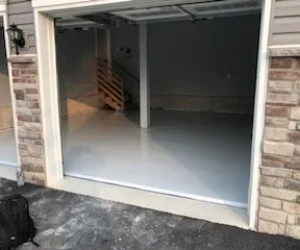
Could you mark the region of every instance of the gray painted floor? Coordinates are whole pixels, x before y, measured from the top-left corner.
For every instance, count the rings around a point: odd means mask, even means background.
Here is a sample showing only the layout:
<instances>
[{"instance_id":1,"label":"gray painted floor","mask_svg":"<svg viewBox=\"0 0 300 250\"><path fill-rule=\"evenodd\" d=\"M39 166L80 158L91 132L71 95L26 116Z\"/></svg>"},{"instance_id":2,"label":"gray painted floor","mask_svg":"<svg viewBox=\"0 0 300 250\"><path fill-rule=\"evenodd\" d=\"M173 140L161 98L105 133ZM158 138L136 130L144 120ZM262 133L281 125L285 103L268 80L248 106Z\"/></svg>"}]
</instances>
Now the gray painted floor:
<instances>
[{"instance_id":1,"label":"gray painted floor","mask_svg":"<svg viewBox=\"0 0 300 250\"><path fill-rule=\"evenodd\" d=\"M11 166L15 166L16 168L18 160L17 159L17 155L15 139L14 130L12 129L8 129L6 130L0 131L0 163L4 165Z\"/></svg>"},{"instance_id":2,"label":"gray painted floor","mask_svg":"<svg viewBox=\"0 0 300 250\"><path fill-rule=\"evenodd\" d=\"M198 220L194 220L182 217L121 204L44 188L28 184L21 188L17 187L14 182L0 179L0 195L19 193L25 196L29 199L32 217L36 223L38 233L35 239L42 247L37 248L29 243L18 249L22 250L43 249L102 250L194 250L275 250L300 250L300 242L283 236L271 236L248 231L228 226L220 225Z\"/></svg>"},{"instance_id":3,"label":"gray painted floor","mask_svg":"<svg viewBox=\"0 0 300 250\"><path fill-rule=\"evenodd\" d=\"M191 112L156 110L151 112L151 128L144 130L139 127L139 114L135 111L131 111L125 114L109 110L102 110L97 113L74 116L62 122L64 166L65 174L69 176L114 184L199 200L248 208L248 195L250 172L252 129L252 116L203 112Z\"/></svg>"}]
</instances>

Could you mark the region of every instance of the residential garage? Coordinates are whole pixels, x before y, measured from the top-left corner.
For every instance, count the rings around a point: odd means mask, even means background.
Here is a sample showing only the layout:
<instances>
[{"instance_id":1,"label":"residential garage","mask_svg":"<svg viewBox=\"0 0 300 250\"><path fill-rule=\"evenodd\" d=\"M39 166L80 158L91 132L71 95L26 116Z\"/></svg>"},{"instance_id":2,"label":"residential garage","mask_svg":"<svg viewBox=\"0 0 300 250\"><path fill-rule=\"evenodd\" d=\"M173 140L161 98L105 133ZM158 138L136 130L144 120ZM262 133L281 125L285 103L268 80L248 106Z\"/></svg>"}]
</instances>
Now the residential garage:
<instances>
[{"instance_id":1,"label":"residential garage","mask_svg":"<svg viewBox=\"0 0 300 250\"><path fill-rule=\"evenodd\" d=\"M209 3L192 3L144 8L115 10L71 16L59 16L56 20L56 49L62 146L63 173L68 176L119 185L154 192L242 208L246 213L250 175L254 103L260 21L260 1L221 1Z\"/></svg>"},{"instance_id":2,"label":"residential garage","mask_svg":"<svg viewBox=\"0 0 300 250\"><path fill-rule=\"evenodd\" d=\"M204 0L194 1L178 0L35 0L30 2L8 1L7 18L5 5L2 9L10 24L16 23L24 32L31 35L27 39L30 49L21 52L20 56L9 56L9 69L13 80L22 79L27 83L21 86L11 84L14 90L22 91L24 99L30 96L25 90L30 86L35 94L35 103L29 107L27 102L12 102L19 122L17 132L20 163L28 162L19 166L26 180L53 188L185 216L233 225L263 232L282 234L299 237L299 226L296 219L298 198L299 146L299 27L298 22L299 2L295 0L284 1L278 0L271 1L229 0L218 1ZM252 136L250 176L239 179L242 197L247 196L248 215L244 203L233 202L232 197L223 197L229 192L220 192L220 188L229 187L224 181L226 175L237 171L223 171L221 184L212 179L212 184L204 186L217 191L212 194L191 196L191 191L200 189L182 190L196 183L203 183L213 175L212 168L201 172L200 177L194 172L184 186L180 181L187 176L175 179L168 169L161 167L155 177L152 170L150 182L140 177L146 172L144 166L153 162L167 163L175 169L178 165L195 166L202 168L210 163L224 161L223 169L235 160L249 157L248 153L242 154ZM181 41L181 36L194 28L180 28L184 24L203 29L205 25L217 23L217 19L232 20L232 26L239 26L243 19L258 15L262 5L258 51L253 57L247 51L250 44L244 39L254 33L249 27L249 34L236 37L232 31L219 28L215 38L223 32L222 41L228 45L229 34L233 41L229 45L245 48L237 51L248 58L241 61L238 55L228 53L215 45L218 41L204 43L208 36ZM254 106L251 92L240 90L246 84L234 84L237 76L236 67L242 68L250 57L257 62ZM236 143L242 127L233 124L246 124L246 118L239 123L233 116L252 117L251 112L243 114L241 106L253 109L253 133L249 124L243 144ZM122 159L131 160L123 169L132 169L132 163L143 160L140 168L132 172L133 177L120 174L120 148L125 151ZM104 166L109 162L109 167L92 173L95 168L90 166L94 156ZM86 53L96 57L94 67L87 61L88 67L84 67L84 60L80 58ZM163 37L162 42L154 41L156 45L165 45L153 50L153 31ZM190 67L191 51L196 51L198 67ZM195 49L196 40L206 45L206 50L200 51L201 55ZM242 63L223 65L226 56ZM112 175L104 176L104 170L110 175L116 164L119 169ZM30 67L31 79L27 81L28 71L21 70L25 67ZM172 192L166 192L167 185L174 183ZM160 52L159 61L150 54ZM249 86L251 77L241 79ZM154 184L163 185L163 189L153 189ZM155 24L166 28L160 31L154 28ZM16 70L22 73L17 77L11 73ZM136 159L129 154L134 147ZM202 76L203 81L197 81L198 85L191 84ZM236 99L244 103L236 108ZM66 58L60 59L67 50L75 54L66 53ZM92 85L91 78L96 78L96 85ZM249 183L249 195L244 193ZM178 64L177 57L185 60ZM206 139L204 147L200 137ZM176 28L176 36L170 32ZM177 22L178 28L170 27ZM235 39L242 41L236 46ZM62 66L69 58L68 65ZM219 120L211 120L219 115ZM221 119L220 114L229 120ZM182 42L178 47L176 40ZM215 56L207 58L208 53ZM168 177L162 181L163 174ZM210 68L213 63L218 67ZM72 163L72 157L78 160ZM202 55L207 63L201 60ZM194 177L196 182L189 181ZM247 99L249 105L244 105ZM199 115L205 113L207 117Z\"/></svg>"},{"instance_id":3,"label":"residential garage","mask_svg":"<svg viewBox=\"0 0 300 250\"><path fill-rule=\"evenodd\" d=\"M260 19L261 1L197 1L189 2L181 0L166 2L134 0L119 2L89 2L72 5L68 3L59 5L33 3L36 28L41 103L45 158L45 178L47 186L187 216L245 227L255 228L255 222L258 197L259 168L261 156L261 141L264 125L264 109L266 85L268 60L267 47L270 12L266 1ZM65 85L61 80L65 74L59 58L63 56L58 50L66 46L82 49L91 46L76 45L76 39L67 39L73 36L83 41L86 35L94 38L88 44L95 44L89 53L94 55L95 63L89 67L90 79L83 84L89 85L87 92L69 91L73 84ZM218 20L230 20L238 27L240 22L246 25L251 18L258 23L240 36L236 36L233 29L226 30L219 28L210 35L221 39L230 47L221 50L214 38L213 43L206 42L207 37L194 35L201 29L208 31L207 25L212 27L226 24ZM195 46L200 41L207 50L196 50L197 59L214 52L218 52L199 67L185 67L188 58L197 63L190 47L185 54L178 48ZM96 87L98 104L84 105L81 111L69 115L69 103L84 98L80 104L86 104L87 97L94 95ZM254 70L236 71L246 60L239 60L240 53L251 60ZM235 177L241 184L238 192L224 176L233 173L242 178ZM234 157L244 163L237 174L235 167L220 174L225 165L231 167ZM174 39L169 39L177 24L180 35L185 36L189 30L192 39L185 41L179 39L173 34ZM251 33L257 35L251 49L238 50L244 42L248 47ZM181 57L185 64L180 64L186 73L179 75L175 57ZM68 62L76 72L84 62L77 59ZM160 44L153 38L158 33L167 35ZM242 63L224 63L226 57L233 57ZM60 87L71 93L78 93L72 97L62 95ZM90 78L97 79L91 94L87 95L91 86ZM224 162L223 168L213 169L210 165L217 166L216 162ZM161 60L156 60L152 55L153 50L160 54ZM225 185L236 192L221 192ZM102 163L103 169L92 165L97 161ZM177 39L181 46L168 46ZM193 171L200 166L203 171L198 175ZM126 29L130 30L133 42L128 39ZM179 169L184 166L177 176L171 169ZM237 48L237 55L226 52ZM232 41L226 36L217 33L231 34ZM217 71L213 72L212 64L217 65ZM168 57L173 61L166 67ZM157 44L165 46L158 50ZM202 76L205 81L197 81ZM155 86L153 78L159 83ZM242 86L241 81L249 83ZM205 138L204 144L199 138ZM185 83L189 88L182 88ZM198 183L204 184L199 189ZM166 29L159 31L160 26ZM198 85L193 85L195 79ZM235 39L243 41L238 43Z\"/></svg>"}]
</instances>

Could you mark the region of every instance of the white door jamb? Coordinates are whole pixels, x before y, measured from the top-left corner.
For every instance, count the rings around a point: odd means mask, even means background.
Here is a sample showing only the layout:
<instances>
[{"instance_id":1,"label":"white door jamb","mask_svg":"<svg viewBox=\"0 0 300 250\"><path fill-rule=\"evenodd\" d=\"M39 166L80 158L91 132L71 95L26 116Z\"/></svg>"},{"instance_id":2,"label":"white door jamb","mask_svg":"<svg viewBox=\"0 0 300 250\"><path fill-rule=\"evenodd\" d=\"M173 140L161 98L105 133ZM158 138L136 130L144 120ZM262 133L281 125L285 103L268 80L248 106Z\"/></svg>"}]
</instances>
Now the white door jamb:
<instances>
[{"instance_id":1,"label":"white door jamb","mask_svg":"<svg viewBox=\"0 0 300 250\"><path fill-rule=\"evenodd\" d=\"M271 20L272 0L264 0L262 6L260 36L258 57L257 72L256 86L255 103L254 112L253 133L252 144L251 165L251 169L249 185L248 209L249 217L249 228L255 231L257 212L258 203L259 181L260 175L259 170L261 162L261 156L263 134L264 130L265 114L265 105L267 89L268 77L269 57L268 53L269 37Z\"/></svg>"},{"instance_id":2,"label":"white door jamb","mask_svg":"<svg viewBox=\"0 0 300 250\"><path fill-rule=\"evenodd\" d=\"M38 59L38 71L40 94L41 110L41 114L43 130L45 152L46 180L46 185L49 186L57 181L63 179L62 147L61 145L60 118L58 91L58 86L56 62L55 26L53 18L38 11L39 10L34 10L35 27Z\"/></svg>"}]
</instances>

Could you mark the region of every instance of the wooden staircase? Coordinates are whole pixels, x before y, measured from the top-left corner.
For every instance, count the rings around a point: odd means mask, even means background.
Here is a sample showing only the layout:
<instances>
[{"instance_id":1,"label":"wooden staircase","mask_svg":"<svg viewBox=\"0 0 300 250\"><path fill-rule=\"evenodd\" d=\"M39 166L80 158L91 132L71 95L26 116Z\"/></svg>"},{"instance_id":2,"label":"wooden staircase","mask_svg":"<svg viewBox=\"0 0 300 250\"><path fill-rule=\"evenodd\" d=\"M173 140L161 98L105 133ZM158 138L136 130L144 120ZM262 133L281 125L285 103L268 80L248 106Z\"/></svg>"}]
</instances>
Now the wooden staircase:
<instances>
[{"instance_id":1,"label":"wooden staircase","mask_svg":"<svg viewBox=\"0 0 300 250\"><path fill-rule=\"evenodd\" d=\"M96 59L97 67L97 82L99 94L100 98L109 106L117 111L124 111L125 107L125 95L123 81L121 77L120 77L110 69L107 65L106 61L99 58Z\"/></svg>"}]
</instances>

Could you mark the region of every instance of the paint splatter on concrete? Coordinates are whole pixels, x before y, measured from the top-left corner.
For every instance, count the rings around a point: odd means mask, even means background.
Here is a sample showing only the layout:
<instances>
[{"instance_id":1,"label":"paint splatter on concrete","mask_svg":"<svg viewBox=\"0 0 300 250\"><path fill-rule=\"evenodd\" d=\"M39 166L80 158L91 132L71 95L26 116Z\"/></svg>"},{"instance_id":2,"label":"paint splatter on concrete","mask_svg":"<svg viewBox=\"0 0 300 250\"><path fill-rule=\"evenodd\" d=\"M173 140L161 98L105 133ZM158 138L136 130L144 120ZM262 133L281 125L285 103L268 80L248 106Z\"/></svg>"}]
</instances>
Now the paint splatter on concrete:
<instances>
[{"instance_id":1,"label":"paint splatter on concrete","mask_svg":"<svg viewBox=\"0 0 300 250\"><path fill-rule=\"evenodd\" d=\"M31 214L39 231L35 239L42 246L38 250L84 250L191 250L272 250L276 249L299 250L300 242L287 237L273 236L251 232L233 227L215 224L199 220L195 220L146 209L136 207L68 193L27 184L23 187L17 187L14 182L0 179L0 195L14 194L18 193L25 196L29 199ZM29 242L18 249L23 250L35 250L38 249Z\"/></svg>"}]
</instances>

